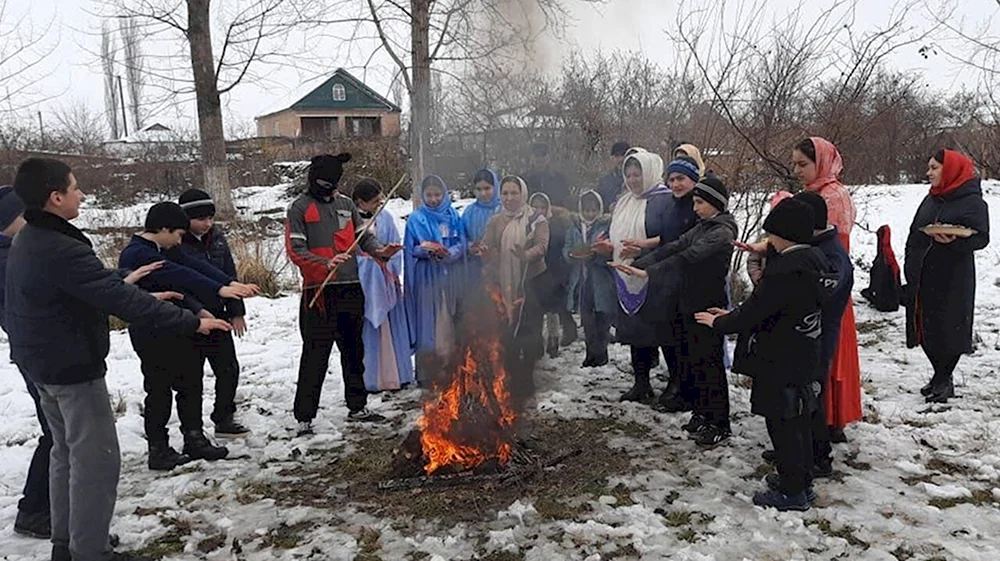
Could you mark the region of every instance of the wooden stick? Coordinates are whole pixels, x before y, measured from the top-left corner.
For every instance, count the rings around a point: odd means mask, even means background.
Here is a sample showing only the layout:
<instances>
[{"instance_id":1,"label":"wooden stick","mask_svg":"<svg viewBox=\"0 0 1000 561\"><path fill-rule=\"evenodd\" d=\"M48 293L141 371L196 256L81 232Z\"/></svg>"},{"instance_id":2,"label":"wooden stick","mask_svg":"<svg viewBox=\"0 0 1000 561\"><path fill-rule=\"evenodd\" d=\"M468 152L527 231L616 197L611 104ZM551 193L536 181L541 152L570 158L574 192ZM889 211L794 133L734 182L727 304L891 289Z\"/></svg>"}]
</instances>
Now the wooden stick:
<instances>
[{"instance_id":1,"label":"wooden stick","mask_svg":"<svg viewBox=\"0 0 1000 561\"><path fill-rule=\"evenodd\" d=\"M326 277L317 290L309 304L309 308L313 307L324 289L334 276L339 266L339 263L331 269ZM379 215L385 207L391 198L406 179L407 174L404 174L395 185L391 191L386 195L381 205L373 214L373 219ZM344 253L350 253L355 250L368 227L367 223L357 234L354 241L348 249Z\"/></svg>"}]
</instances>

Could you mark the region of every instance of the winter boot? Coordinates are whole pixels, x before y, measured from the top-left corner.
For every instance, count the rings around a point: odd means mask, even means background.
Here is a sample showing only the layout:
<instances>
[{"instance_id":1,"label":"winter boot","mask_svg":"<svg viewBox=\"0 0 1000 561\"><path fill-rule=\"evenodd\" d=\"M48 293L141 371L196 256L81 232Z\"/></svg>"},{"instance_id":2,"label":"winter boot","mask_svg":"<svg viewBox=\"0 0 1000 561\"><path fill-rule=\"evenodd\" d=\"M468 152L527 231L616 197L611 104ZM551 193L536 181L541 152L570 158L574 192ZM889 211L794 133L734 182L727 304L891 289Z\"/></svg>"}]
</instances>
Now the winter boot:
<instances>
[{"instance_id":1,"label":"winter boot","mask_svg":"<svg viewBox=\"0 0 1000 561\"><path fill-rule=\"evenodd\" d=\"M654 393L650 384L649 373L636 373L635 375L633 387L619 398L621 402L629 401L634 402L651 403L655 397Z\"/></svg>"},{"instance_id":2,"label":"winter boot","mask_svg":"<svg viewBox=\"0 0 1000 561\"><path fill-rule=\"evenodd\" d=\"M216 446L204 435L203 431L197 430L184 433L184 442L183 453L194 459L204 459L208 461L215 461L225 458L228 454L228 449L223 446Z\"/></svg>"},{"instance_id":3,"label":"winter boot","mask_svg":"<svg viewBox=\"0 0 1000 561\"><path fill-rule=\"evenodd\" d=\"M787 495L779 491L769 490L770 491L756 493L753 497L753 502L755 505L767 508L774 508L781 512L790 511L808 511L811 506L805 491L799 493L795 495Z\"/></svg>"},{"instance_id":4,"label":"winter boot","mask_svg":"<svg viewBox=\"0 0 1000 561\"><path fill-rule=\"evenodd\" d=\"M832 443L844 443L849 442L844 431L843 428L829 426L829 441Z\"/></svg>"},{"instance_id":5,"label":"winter boot","mask_svg":"<svg viewBox=\"0 0 1000 561\"><path fill-rule=\"evenodd\" d=\"M150 441L148 444L148 458L147 465L150 470L159 471L169 471L188 462L192 460L188 455L179 453L169 446L169 443L165 441Z\"/></svg>"},{"instance_id":6,"label":"winter boot","mask_svg":"<svg viewBox=\"0 0 1000 561\"><path fill-rule=\"evenodd\" d=\"M215 424L215 436L218 438L244 438L249 436L253 433L249 429L240 423L235 421L233 417L231 416Z\"/></svg>"},{"instance_id":7,"label":"winter boot","mask_svg":"<svg viewBox=\"0 0 1000 561\"><path fill-rule=\"evenodd\" d=\"M927 384L920 388L920 394L925 397L929 396L932 394L934 386L934 381L933 379L927 383Z\"/></svg>"},{"instance_id":8,"label":"winter boot","mask_svg":"<svg viewBox=\"0 0 1000 561\"><path fill-rule=\"evenodd\" d=\"M53 545L51 551L51 561L72 561L71 553L68 546L62 545Z\"/></svg>"},{"instance_id":9,"label":"winter boot","mask_svg":"<svg viewBox=\"0 0 1000 561\"><path fill-rule=\"evenodd\" d=\"M678 398L680 386L679 378L676 375L669 378L667 387L659 397L658 404L660 407L666 409L669 404Z\"/></svg>"},{"instance_id":10,"label":"winter boot","mask_svg":"<svg viewBox=\"0 0 1000 561\"><path fill-rule=\"evenodd\" d=\"M49 539L51 536L51 522L50 515L48 510L37 513L30 513L18 510L14 526L14 532L23 536L39 539Z\"/></svg>"},{"instance_id":11,"label":"winter boot","mask_svg":"<svg viewBox=\"0 0 1000 561\"><path fill-rule=\"evenodd\" d=\"M670 413L684 412L693 410L694 406L692 402L686 399L679 392L665 399L661 399L658 404L658 409Z\"/></svg>"},{"instance_id":12,"label":"winter boot","mask_svg":"<svg viewBox=\"0 0 1000 561\"><path fill-rule=\"evenodd\" d=\"M609 364L609 358L607 352L605 352L594 357L591 366L594 367L600 367Z\"/></svg>"},{"instance_id":13,"label":"winter boot","mask_svg":"<svg viewBox=\"0 0 1000 561\"><path fill-rule=\"evenodd\" d=\"M948 399L955 396L952 378L949 375L948 379L939 384L933 385L930 395L926 396L926 403L947 403Z\"/></svg>"},{"instance_id":14,"label":"winter boot","mask_svg":"<svg viewBox=\"0 0 1000 561\"><path fill-rule=\"evenodd\" d=\"M582 368L586 368L593 367L594 365L594 359L588 354L585 358L581 366Z\"/></svg>"}]
</instances>

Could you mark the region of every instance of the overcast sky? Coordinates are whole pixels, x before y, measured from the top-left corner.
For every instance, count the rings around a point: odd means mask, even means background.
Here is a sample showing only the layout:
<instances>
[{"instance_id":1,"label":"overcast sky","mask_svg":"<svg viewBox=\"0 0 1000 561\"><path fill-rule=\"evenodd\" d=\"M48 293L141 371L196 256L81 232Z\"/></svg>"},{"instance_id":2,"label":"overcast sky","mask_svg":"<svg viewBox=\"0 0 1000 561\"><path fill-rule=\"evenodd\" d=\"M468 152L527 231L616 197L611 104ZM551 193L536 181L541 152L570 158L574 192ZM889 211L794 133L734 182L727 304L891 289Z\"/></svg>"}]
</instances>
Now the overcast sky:
<instances>
[{"instance_id":1,"label":"overcast sky","mask_svg":"<svg viewBox=\"0 0 1000 561\"><path fill-rule=\"evenodd\" d=\"M101 19L93 14L99 7L97 0L8 0L6 21L12 21L19 9L27 13L27 24L48 28L47 40L55 51L48 61L48 75L37 83L35 94L48 99L27 110L20 111L18 117L37 119L37 111L42 111L44 117L71 103L84 103L99 111L103 109L102 73L95 53L99 52ZM572 13L564 44L547 41L543 59L546 66L555 69L568 52L636 50L665 67L674 61L674 48L666 34L678 32L676 2L667 0L607 0L602 4L588 4L573 0L564 0ZM270 79L266 85L245 84L240 86L224 98L230 130L252 122L253 117L272 109L300 89L302 80L310 74L316 76L325 72L319 67L304 71L268 69ZM894 67L922 72L929 87L946 90L975 85L977 77L941 53L926 59L917 51L921 45L912 45L898 51L889 61ZM376 57L366 69L358 68L364 60L332 59L324 65L347 67L389 97L388 82L394 70L390 61ZM954 24L975 25L995 16L999 10L997 0L953 0L958 7ZM858 30L882 24L889 19L894 4L877 0L860 0L857 14ZM194 107L190 105L151 108L146 122L161 121L171 126L194 127ZM802 19L809 20L828 7L832 0L809 0ZM932 25L926 7L914 11L910 23L914 29L925 29ZM797 4L798 0L773 0L767 7L778 16ZM331 43L331 52L337 52L337 46ZM928 4L941 0L927 0Z\"/></svg>"}]
</instances>

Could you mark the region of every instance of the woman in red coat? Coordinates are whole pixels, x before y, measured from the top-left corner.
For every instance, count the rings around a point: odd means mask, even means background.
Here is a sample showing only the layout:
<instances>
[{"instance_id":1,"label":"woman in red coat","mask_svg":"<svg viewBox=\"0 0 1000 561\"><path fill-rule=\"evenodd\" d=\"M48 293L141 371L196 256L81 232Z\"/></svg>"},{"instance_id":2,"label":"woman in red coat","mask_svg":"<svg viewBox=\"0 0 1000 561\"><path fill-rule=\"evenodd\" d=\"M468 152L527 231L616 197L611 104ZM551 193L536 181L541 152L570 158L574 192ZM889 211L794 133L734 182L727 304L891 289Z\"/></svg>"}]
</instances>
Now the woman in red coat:
<instances>
[{"instance_id":1,"label":"woman in red coat","mask_svg":"<svg viewBox=\"0 0 1000 561\"><path fill-rule=\"evenodd\" d=\"M792 160L795 172L807 190L821 195L828 205L828 224L838 227L840 240L845 248L850 253L850 235L857 215L850 194L839 180L843 167L841 155L833 144L821 137L811 137L803 140L794 147ZM862 419L860 370L853 301L849 299L841 323L838 345L831 364L825 399L831 442L846 442L843 429L847 424Z\"/></svg>"}]
</instances>

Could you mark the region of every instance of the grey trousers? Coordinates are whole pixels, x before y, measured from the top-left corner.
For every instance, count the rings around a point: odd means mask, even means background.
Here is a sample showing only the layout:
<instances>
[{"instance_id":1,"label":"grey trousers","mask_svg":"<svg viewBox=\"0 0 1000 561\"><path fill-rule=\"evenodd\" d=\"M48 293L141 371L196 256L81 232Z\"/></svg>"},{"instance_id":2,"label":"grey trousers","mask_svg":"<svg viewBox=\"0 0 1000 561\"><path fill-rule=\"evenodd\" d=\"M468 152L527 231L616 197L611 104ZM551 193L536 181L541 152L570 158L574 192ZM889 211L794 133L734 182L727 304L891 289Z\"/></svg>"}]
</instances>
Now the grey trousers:
<instances>
[{"instance_id":1,"label":"grey trousers","mask_svg":"<svg viewBox=\"0 0 1000 561\"><path fill-rule=\"evenodd\" d=\"M50 489L52 542L55 547L68 547L74 561L105 561L110 558L112 549L109 540L109 532L115 504L120 470L120 453L114 416L104 378L72 385L38 384L42 408L52 432L53 443L50 464Z\"/></svg>"}]
</instances>

